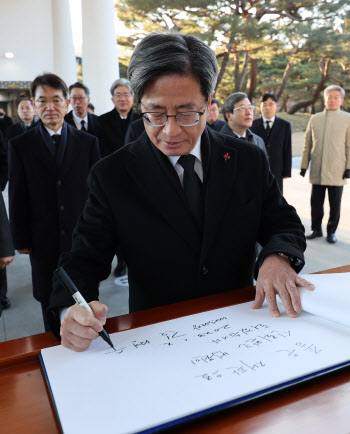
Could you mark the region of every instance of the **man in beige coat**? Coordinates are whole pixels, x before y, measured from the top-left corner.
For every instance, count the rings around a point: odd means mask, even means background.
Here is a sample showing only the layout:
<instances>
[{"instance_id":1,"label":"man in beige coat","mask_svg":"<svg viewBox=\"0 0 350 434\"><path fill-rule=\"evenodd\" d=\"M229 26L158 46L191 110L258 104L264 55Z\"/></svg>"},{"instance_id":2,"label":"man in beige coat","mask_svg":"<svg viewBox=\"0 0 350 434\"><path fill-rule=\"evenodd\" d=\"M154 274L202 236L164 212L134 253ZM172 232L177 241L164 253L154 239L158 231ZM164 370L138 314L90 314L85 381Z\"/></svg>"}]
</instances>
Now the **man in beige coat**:
<instances>
[{"instance_id":1,"label":"man in beige coat","mask_svg":"<svg viewBox=\"0 0 350 434\"><path fill-rule=\"evenodd\" d=\"M311 202L311 227L312 231L306 238L310 240L322 236L322 221L324 213L324 202L326 189L328 194L330 209L330 214L327 226L327 241L333 244L337 241L335 234L339 221L343 187L346 183L346 178L350 178L350 114L340 109L345 97L345 90L339 86L333 85L327 87L324 91L324 99L325 107L324 111L315 115L311 118L306 131L304 148L302 158L300 175L304 177L310 161L310 181L312 185Z\"/></svg>"}]
</instances>

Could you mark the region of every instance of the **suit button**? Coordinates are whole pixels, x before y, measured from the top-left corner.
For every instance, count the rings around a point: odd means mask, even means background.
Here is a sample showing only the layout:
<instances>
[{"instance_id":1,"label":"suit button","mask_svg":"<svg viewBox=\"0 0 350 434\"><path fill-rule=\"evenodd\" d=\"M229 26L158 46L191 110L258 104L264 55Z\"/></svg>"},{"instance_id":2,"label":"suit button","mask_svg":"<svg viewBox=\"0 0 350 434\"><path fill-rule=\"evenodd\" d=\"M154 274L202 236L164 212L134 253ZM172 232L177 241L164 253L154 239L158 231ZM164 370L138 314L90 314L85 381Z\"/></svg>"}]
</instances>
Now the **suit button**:
<instances>
[{"instance_id":1,"label":"suit button","mask_svg":"<svg viewBox=\"0 0 350 434\"><path fill-rule=\"evenodd\" d=\"M201 270L201 274L204 275L208 274L208 270L206 266L202 266Z\"/></svg>"},{"instance_id":2,"label":"suit button","mask_svg":"<svg viewBox=\"0 0 350 434\"><path fill-rule=\"evenodd\" d=\"M64 206L62 204L60 207L61 212L62 211L64 210Z\"/></svg>"}]
</instances>

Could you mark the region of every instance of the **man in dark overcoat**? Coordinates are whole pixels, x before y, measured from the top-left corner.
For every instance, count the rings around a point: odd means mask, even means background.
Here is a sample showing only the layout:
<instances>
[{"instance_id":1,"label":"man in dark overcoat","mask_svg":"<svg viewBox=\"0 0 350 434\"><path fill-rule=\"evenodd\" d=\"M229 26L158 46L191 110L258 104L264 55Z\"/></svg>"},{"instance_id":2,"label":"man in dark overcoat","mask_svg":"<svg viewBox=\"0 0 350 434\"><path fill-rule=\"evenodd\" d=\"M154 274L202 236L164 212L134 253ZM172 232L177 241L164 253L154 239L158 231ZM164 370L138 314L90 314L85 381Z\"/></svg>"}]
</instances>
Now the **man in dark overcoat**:
<instances>
[{"instance_id":1,"label":"man in dark overcoat","mask_svg":"<svg viewBox=\"0 0 350 434\"><path fill-rule=\"evenodd\" d=\"M96 337L106 319L107 307L98 301L98 283L109 275L115 249L119 247L129 266L129 311L136 311L252 285L253 267L257 281L254 308L259 308L266 297L272 315L279 316L276 300L276 292L280 295L288 315L295 317L301 308L298 285L312 289L309 283L297 275L304 263L303 252L306 246L303 226L294 209L284 199L270 170L266 156L259 147L216 132L206 127L208 111L217 80L218 68L215 55L206 44L195 36L157 32L150 34L138 44L132 56L128 70L129 79L140 104L147 134L100 161L89 174L89 196L83 213L74 231L72 250L62 257L60 263L76 284L92 308L94 315L74 303L70 294L56 281L48 310L50 326L63 345L75 351L84 351ZM257 240L263 248L255 264L254 254Z\"/></svg>"},{"instance_id":2,"label":"man in dark overcoat","mask_svg":"<svg viewBox=\"0 0 350 434\"><path fill-rule=\"evenodd\" d=\"M276 95L272 94L264 94L261 99L260 106L262 116L259 118L254 120L251 129L251 131L261 137L264 141L268 155L271 171L275 176L281 192L283 193L283 179L291 177L292 152L291 139L291 126L289 122L277 116L276 113L278 107Z\"/></svg>"},{"instance_id":3,"label":"man in dark overcoat","mask_svg":"<svg viewBox=\"0 0 350 434\"><path fill-rule=\"evenodd\" d=\"M66 84L54 74L45 74L36 78L31 85L32 101L40 118L38 125L26 133L9 141L9 198L10 220L15 249L24 254L29 254L32 268L33 295L41 304L44 312L49 302L52 285L52 273L57 266L59 254L70 250L73 230L79 216L82 212L88 194L87 177L91 168L100 158L97 139L92 135L79 131L63 121L69 105L67 97L68 90Z\"/></svg>"},{"instance_id":4,"label":"man in dark overcoat","mask_svg":"<svg viewBox=\"0 0 350 434\"><path fill-rule=\"evenodd\" d=\"M14 257L14 251L11 232L4 201L3 196L0 190L0 316L4 308L10 307L10 303L7 297L7 278L5 270L5 267L13 261Z\"/></svg>"}]
</instances>

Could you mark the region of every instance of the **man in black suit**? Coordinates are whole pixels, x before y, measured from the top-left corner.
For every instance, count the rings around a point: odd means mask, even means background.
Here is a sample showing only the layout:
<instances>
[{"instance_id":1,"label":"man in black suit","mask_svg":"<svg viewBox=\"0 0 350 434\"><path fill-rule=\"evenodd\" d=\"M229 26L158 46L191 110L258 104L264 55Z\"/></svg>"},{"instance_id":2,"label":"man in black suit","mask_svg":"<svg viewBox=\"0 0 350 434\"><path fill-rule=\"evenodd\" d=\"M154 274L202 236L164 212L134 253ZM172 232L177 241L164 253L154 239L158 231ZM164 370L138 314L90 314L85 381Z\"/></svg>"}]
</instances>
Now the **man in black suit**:
<instances>
[{"instance_id":1,"label":"man in black suit","mask_svg":"<svg viewBox=\"0 0 350 434\"><path fill-rule=\"evenodd\" d=\"M105 143L103 148L101 148L101 156L104 157L121 148L124 144L126 132L130 123L141 117L133 111L132 107L134 100L134 95L128 80L122 78L115 81L112 85L110 90L114 107L111 111L104 114L99 117L105 136Z\"/></svg>"},{"instance_id":2,"label":"man in black suit","mask_svg":"<svg viewBox=\"0 0 350 434\"><path fill-rule=\"evenodd\" d=\"M104 157L121 148L124 144L127 131L130 124L141 117L133 111L132 107L134 100L134 95L129 81L122 78L115 81L112 85L110 89L112 97L112 101L115 107L111 111L104 114L99 117L105 136L105 140L103 145L101 148L101 156ZM117 252L118 263L113 275L120 277L126 273L126 263L120 252Z\"/></svg>"},{"instance_id":3,"label":"man in black suit","mask_svg":"<svg viewBox=\"0 0 350 434\"><path fill-rule=\"evenodd\" d=\"M257 281L254 308L259 308L266 297L272 315L279 316L276 300L276 292L280 294L289 316L295 317L301 306L297 285L314 288L296 274L304 265L303 252L306 246L303 226L295 211L283 198L269 169L266 157L258 147L218 133L206 127L206 120L218 73L216 57L207 45L195 36L170 33L153 32L140 42L133 53L128 70L130 81L141 106L147 134L99 162L89 174L89 196L83 213L74 231L72 251L61 258L61 264L77 285L93 310L94 316L76 304L65 312L62 308L72 305L72 297L56 281L48 313L49 322L56 336L61 336L63 345L76 351L84 351L97 336L107 316L107 307L98 301L98 283L109 275L111 263L116 247L120 248L129 266L129 303L131 312L251 285L256 240L264 247L254 268Z\"/></svg>"},{"instance_id":4,"label":"man in black suit","mask_svg":"<svg viewBox=\"0 0 350 434\"><path fill-rule=\"evenodd\" d=\"M10 307L10 303L7 297L7 279L5 269L6 266L13 261L14 257L14 252L11 233L4 201L1 190L0 193L0 315L1 317L2 310Z\"/></svg>"},{"instance_id":5,"label":"man in black suit","mask_svg":"<svg viewBox=\"0 0 350 434\"><path fill-rule=\"evenodd\" d=\"M102 130L98 116L88 112L87 110L90 100L90 92L87 86L80 82L76 82L69 87L70 102L73 109L65 117L65 121L74 127L82 131L88 132L98 138L100 149L103 148L103 135Z\"/></svg>"},{"instance_id":6,"label":"man in black suit","mask_svg":"<svg viewBox=\"0 0 350 434\"><path fill-rule=\"evenodd\" d=\"M7 129L6 136L6 140L7 142L11 139L27 131L38 123L35 120L35 110L29 98L22 98L18 104L17 112L19 120L19 122L12 125Z\"/></svg>"},{"instance_id":7,"label":"man in black suit","mask_svg":"<svg viewBox=\"0 0 350 434\"><path fill-rule=\"evenodd\" d=\"M12 119L8 116L7 116L5 111L1 106L0 108L0 129L4 137L6 136L6 132L7 130L13 123Z\"/></svg>"},{"instance_id":8,"label":"man in black suit","mask_svg":"<svg viewBox=\"0 0 350 434\"><path fill-rule=\"evenodd\" d=\"M269 159L271 171L275 176L281 192L283 194L283 179L291 177L292 150L291 143L291 126L289 122L275 115L278 107L276 95L268 93L262 96L260 106L262 117L254 120L251 131L264 139Z\"/></svg>"},{"instance_id":9,"label":"man in black suit","mask_svg":"<svg viewBox=\"0 0 350 434\"><path fill-rule=\"evenodd\" d=\"M224 103L222 111L226 121L220 131L220 133L231 136L238 139L244 140L257 146L264 151L267 157L265 145L262 138L251 132L250 127L252 126L253 120L254 107L250 102L247 95L242 92L236 92L227 97Z\"/></svg>"},{"instance_id":10,"label":"man in black suit","mask_svg":"<svg viewBox=\"0 0 350 434\"><path fill-rule=\"evenodd\" d=\"M225 124L225 122L218 119L219 115L219 112L220 104L218 100L214 98L212 98L211 105L209 109L208 114L207 124L208 126L216 131L220 131L223 127Z\"/></svg>"},{"instance_id":11,"label":"man in black suit","mask_svg":"<svg viewBox=\"0 0 350 434\"><path fill-rule=\"evenodd\" d=\"M29 254L32 268L33 295L42 305L43 314L48 305L52 286L52 274L57 265L59 256L63 252L70 250L73 229L79 216L82 212L87 196L88 188L86 180L90 169L100 158L97 138L87 133L82 132L63 121L69 105L67 85L55 74L45 74L36 78L31 85L32 102L40 118L38 125L27 132L9 141L9 192L10 220L15 249L24 254ZM45 330L47 325L44 316Z\"/></svg>"}]
</instances>

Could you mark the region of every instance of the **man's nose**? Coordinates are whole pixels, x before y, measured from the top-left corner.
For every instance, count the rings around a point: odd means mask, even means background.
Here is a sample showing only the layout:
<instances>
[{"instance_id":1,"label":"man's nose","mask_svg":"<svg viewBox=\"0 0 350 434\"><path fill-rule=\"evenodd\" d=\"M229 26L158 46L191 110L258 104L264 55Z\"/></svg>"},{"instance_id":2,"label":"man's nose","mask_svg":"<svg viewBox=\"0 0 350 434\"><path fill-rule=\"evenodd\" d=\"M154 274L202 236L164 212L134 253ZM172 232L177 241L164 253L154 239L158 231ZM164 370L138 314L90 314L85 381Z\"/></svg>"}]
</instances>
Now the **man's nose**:
<instances>
[{"instance_id":1,"label":"man's nose","mask_svg":"<svg viewBox=\"0 0 350 434\"><path fill-rule=\"evenodd\" d=\"M167 120L167 121L163 128L163 132L169 136L170 137L175 136L181 133L182 132L182 128L176 120L176 118L174 117L169 117Z\"/></svg>"}]
</instances>

